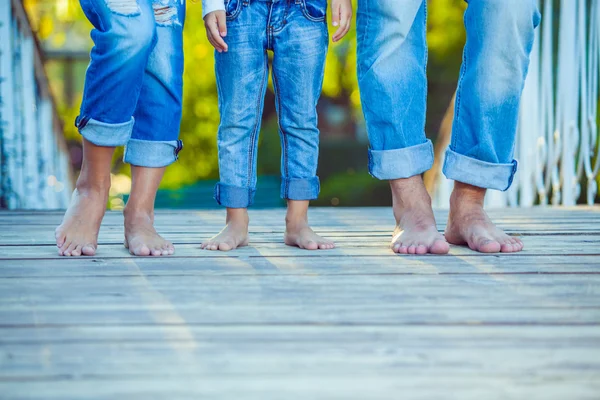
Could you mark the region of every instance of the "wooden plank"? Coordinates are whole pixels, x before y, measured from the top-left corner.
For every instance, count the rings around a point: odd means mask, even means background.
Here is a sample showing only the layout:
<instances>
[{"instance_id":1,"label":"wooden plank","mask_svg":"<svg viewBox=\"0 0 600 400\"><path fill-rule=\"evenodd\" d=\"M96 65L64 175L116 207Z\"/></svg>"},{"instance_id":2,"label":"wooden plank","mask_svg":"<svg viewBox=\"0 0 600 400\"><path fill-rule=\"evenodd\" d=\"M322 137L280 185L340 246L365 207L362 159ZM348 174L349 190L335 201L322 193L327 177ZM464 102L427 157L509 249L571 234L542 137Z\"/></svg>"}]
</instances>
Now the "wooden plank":
<instances>
[{"instance_id":1,"label":"wooden plank","mask_svg":"<svg viewBox=\"0 0 600 400\"><path fill-rule=\"evenodd\" d=\"M565 399L596 400L600 385L591 377L563 376L559 374L537 376L532 372L523 377L515 373L501 376L481 373L464 376L435 374L430 367L410 374L373 374L366 368L358 369L350 375L339 377L328 375L321 377L305 376L303 365L299 365L299 370L292 375L256 376L249 377L188 374L176 376L168 372L168 366L162 367L165 373L160 378L140 376L126 381L113 374L110 384L102 377L61 376L52 382L47 379L31 380L15 383L0 383L0 390L11 398L77 400L116 398L139 399L207 398L218 400L236 399L261 400L271 398L275 392L278 397L292 400L351 399L389 400L391 395L402 393L403 397L418 400L428 400L439 399L440 393L444 393L443 399L458 400L501 399L524 398L534 400L558 400Z\"/></svg>"},{"instance_id":2,"label":"wooden plank","mask_svg":"<svg viewBox=\"0 0 600 400\"><path fill-rule=\"evenodd\" d=\"M166 323L207 325L214 324L336 324L433 325L460 324L471 325L492 324L523 325L600 324L600 275L566 275L559 277L535 274L514 276L449 275L432 277L425 275L387 276L352 276L268 275L260 277L243 276L209 276L180 278L167 276L153 277L123 277L53 278L0 281L0 291L3 295L0 305L0 326L26 325L36 328L56 324L92 325L149 323L156 314Z\"/></svg>"},{"instance_id":3,"label":"wooden plank","mask_svg":"<svg viewBox=\"0 0 600 400\"><path fill-rule=\"evenodd\" d=\"M301 257L305 256L340 257L369 256L395 256L389 248L389 241L383 240L366 241L358 238L348 238L334 249L330 250L313 252L290 247L280 243L270 242L256 243L250 242L251 246L238 249L233 252L214 252L201 250L198 245L203 241L200 237L195 244L180 244L176 246L176 254L170 258L183 257L190 257L201 258L254 256L258 257L273 256L290 256ZM525 250L520 254L514 254L511 256L530 255L600 255L600 235L575 236L571 235L539 235L528 237L525 241ZM56 247L51 245L43 246L34 246L17 245L0 247L0 259L44 259L59 258ZM122 245L106 245L99 248L96 258L128 258L132 257ZM452 246L449 257L456 256L485 256L494 257L497 255L482 255L462 246ZM548 243L554 243L557 245L549 247ZM336 263L344 263L339 258Z\"/></svg>"},{"instance_id":4,"label":"wooden plank","mask_svg":"<svg viewBox=\"0 0 600 400\"><path fill-rule=\"evenodd\" d=\"M253 277L267 275L424 275L471 275L554 274L600 274L600 258L596 255L574 256L528 255L500 255L494 257L478 256L420 256L402 257L400 262L395 256L374 257L366 256L353 257L350 262L333 263L330 258L317 255L304 257L215 257L200 261L187 258L153 258L105 259L84 257L37 260L0 260L0 280L7 279L107 277L159 276L186 277L219 275L248 275Z\"/></svg>"}]
</instances>

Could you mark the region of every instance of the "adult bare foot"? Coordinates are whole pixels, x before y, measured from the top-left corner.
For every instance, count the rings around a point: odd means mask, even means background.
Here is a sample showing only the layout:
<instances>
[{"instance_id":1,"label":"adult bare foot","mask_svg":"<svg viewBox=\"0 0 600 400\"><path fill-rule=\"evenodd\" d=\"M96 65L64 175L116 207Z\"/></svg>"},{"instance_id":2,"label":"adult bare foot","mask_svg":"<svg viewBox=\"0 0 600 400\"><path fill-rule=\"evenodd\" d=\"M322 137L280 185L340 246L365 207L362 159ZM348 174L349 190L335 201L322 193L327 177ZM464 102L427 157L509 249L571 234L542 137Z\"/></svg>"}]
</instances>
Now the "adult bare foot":
<instances>
[{"instance_id":1,"label":"adult bare foot","mask_svg":"<svg viewBox=\"0 0 600 400\"><path fill-rule=\"evenodd\" d=\"M426 190L421 176L416 176L409 178L390 181L393 199L393 207L397 225L392 238L391 247L394 252L402 254L445 254L449 252L449 245L437 229L429 195Z\"/></svg>"},{"instance_id":2,"label":"adult bare foot","mask_svg":"<svg viewBox=\"0 0 600 400\"><path fill-rule=\"evenodd\" d=\"M55 237L59 256L91 256L95 255L97 248L98 233L106 208L110 186L110 169L114 148L95 145L83 138L83 161L80 174L68 208L61 224L55 231Z\"/></svg>"},{"instance_id":3,"label":"adult bare foot","mask_svg":"<svg viewBox=\"0 0 600 400\"><path fill-rule=\"evenodd\" d=\"M248 235L249 217L246 209L227 209L227 214L226 225L221 232L202 244L200 248L207 250L216 251L214 250L228 251L248 245Z\"/></svg>"},{"instance_id":4,"label":"adult bare foot","mask_svg":"<svg viewBox=\"0 0 600 400\"><path fill-rule=\"evenodd\" d=\"M126 207L124 211L125 227L125 240L124 244L131 254L137 256L165 256L174 254L175 250L173 244L160 236L155 229L153 225L153 215L143 211L131 210Z\"/></svg>"},{"instance_id":5,"label":"adult bare foot","mask_svg":"<svg viewBox=\"0 0 600 400\"><path fill-rule=\"evenodd\" d=\"M473 250L484 253L496 253L501 252L508 253L521 251L524 246L521 240L510 236L495 226L484 211L483 204L486 190L456 181L451 197L449 217L445 235L448 242L458 245L466 245Z\"/></svg>"},{"instance_id":6,"label":"adult bare foot","mask_svg":"<svg viewBox=\"0 0 600 400\"><path fill-rule=\"evenodd\" d=\"M284 235L284 243L289 246L297 247L308 250L325 250L332 249L336 246L333 242L316 234L308 224L308 213L309 201L301 200L288 200L288 208L286 218L286 231Z\"/></svg>"},{"instance_id":7,"label":"adult bare foot","mask_svg":"<svg viewBox=\"0 0 600 400\"><path fill-rule=\"evenodd\" d=\"M106 205L108 198L108 186L100 185L92 187L79 181L72 197L71 202L60 226L55 229L55 236L59 256L92 256L96 254L98 234L102 219L105 213Z\"/></svg>"}]
</instances>

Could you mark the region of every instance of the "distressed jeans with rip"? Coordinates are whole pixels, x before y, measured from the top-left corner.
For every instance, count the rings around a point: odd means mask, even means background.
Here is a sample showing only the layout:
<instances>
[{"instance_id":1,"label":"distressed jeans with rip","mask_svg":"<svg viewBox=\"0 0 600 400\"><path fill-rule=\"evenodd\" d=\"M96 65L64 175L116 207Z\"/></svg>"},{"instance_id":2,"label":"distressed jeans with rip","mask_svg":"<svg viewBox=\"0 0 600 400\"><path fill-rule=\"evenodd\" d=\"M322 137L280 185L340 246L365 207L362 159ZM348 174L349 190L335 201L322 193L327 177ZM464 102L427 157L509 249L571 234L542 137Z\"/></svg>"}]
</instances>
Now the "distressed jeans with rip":
<instances>
[{"instance_id":1,"label":"distressed jeans with rip","mask_svg":"<svg viewBox=\"0 0 600 400\"><path fill-rule=\"evenodd\" d=\"M86 75L83 98L80 113L75 122L80 134L88 141L96 145L110 147L126 145L124 160L133 165L145 167L164 167L175 161L183 145L178 138L181 118L183 59L183 24L185 16L185 0L80 0L83 11L94 27L91 34L94 45L91 52L91 59Z\"/></svg>"}]
</instances>

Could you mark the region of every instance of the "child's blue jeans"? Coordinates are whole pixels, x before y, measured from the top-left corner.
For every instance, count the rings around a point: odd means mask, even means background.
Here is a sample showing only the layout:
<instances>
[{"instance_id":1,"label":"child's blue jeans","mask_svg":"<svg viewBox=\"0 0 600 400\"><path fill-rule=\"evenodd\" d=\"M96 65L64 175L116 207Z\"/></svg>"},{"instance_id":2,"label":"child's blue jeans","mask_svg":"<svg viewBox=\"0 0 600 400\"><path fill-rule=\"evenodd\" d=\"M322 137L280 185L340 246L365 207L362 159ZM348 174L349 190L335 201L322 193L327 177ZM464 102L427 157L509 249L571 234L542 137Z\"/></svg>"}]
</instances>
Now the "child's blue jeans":
<instances>
[{"instance_id":1,"label":"child's blue jeans","mask_svg":"<svg viewBox=\"0 0 600 400\"><path fill-rule=\"evenodd\" d=\"M511 185L517 165L513 155L520 100L529 63L529 57L534 39L534 30L541 20L535 0L469 0L464 19L467 36L457 93L451 145L447 152L443 170L447 178L480 187L505 190ZM369 164L371 174L380 179L395 179L412 177L430 169L433 163L433 147L424 134L427 89L426 0L359 0L357 22L359 84L370 143Z\"/></svg>"},{"instance_id":2,"label":"child's blue jeans","mask_svg":"<svg viewBox=\"0 0 600 400\"><path fill-rule=\"evenodd\" d=\"M218 132L218 143L220 180L215 189L215 198L219 204L231 208L245 208L252 204L256 186L256 169L258 140L269 71L268 50L273 52L272 77L275 94L282 151L281 164L281 198L295 200L309 200L317 198L320 188L317 173L319 137L316 106L321 93L328 42L328 34L326 22L326 0L228 0L226 4L228 32L225 38L229 51L215 54L217 85L221 120Z\"/></svg>"},{"instance_id":3,"label":"child's blue jeans","mask_svg":"<svg viewBox=\"0 0 600 400\"><path fill-rule=\"evenodd\" d=\"M76 124L82 136L95 145L112 147L126 145L124 160L133 165L145 167L163 167L175 161L183 145L178 139L181 116L183 59L182 33L185 14L185 0L79 0L84 12L94 27L91 34L94 44L86 77L82 105Z\"/></svg>"}]
</instances>

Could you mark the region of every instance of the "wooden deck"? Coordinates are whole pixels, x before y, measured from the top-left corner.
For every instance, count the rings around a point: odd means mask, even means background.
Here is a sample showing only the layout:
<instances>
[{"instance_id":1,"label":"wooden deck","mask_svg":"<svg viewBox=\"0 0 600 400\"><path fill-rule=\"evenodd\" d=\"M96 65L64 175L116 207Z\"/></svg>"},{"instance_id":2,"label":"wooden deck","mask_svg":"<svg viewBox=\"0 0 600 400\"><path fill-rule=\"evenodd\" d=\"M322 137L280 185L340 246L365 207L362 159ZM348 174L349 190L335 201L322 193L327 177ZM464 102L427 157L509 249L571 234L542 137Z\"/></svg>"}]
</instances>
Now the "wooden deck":
<instances>
[{"instance_id":1,"label":"wooden deck","mask_svg":"<svg viewBox=\"0 0 600 400\"><path fill-rule=\"evenodd\" d=\"M157 218L158 229L177 244L176 256L165 258L132 258L122 246L122 215L109 213L101 231L97 258L58 258L52 238L61 213L0 212L0 399L305 399L569 399L600 399L600 208L498 210L490 213L501 227L524 238L525 252L511 255L482 255L455 246L448 256L395 256L387 247L393 223L390 209L313 209L311 219L318 231L337 241L337 250L312 252L282 246L283 209L252 211L251 247L228 253L199 251L198 244L221 227L223 211L159 212ZM445 223L445 212L437 212L441 230Z\"/></svg>"}]
</instances>

